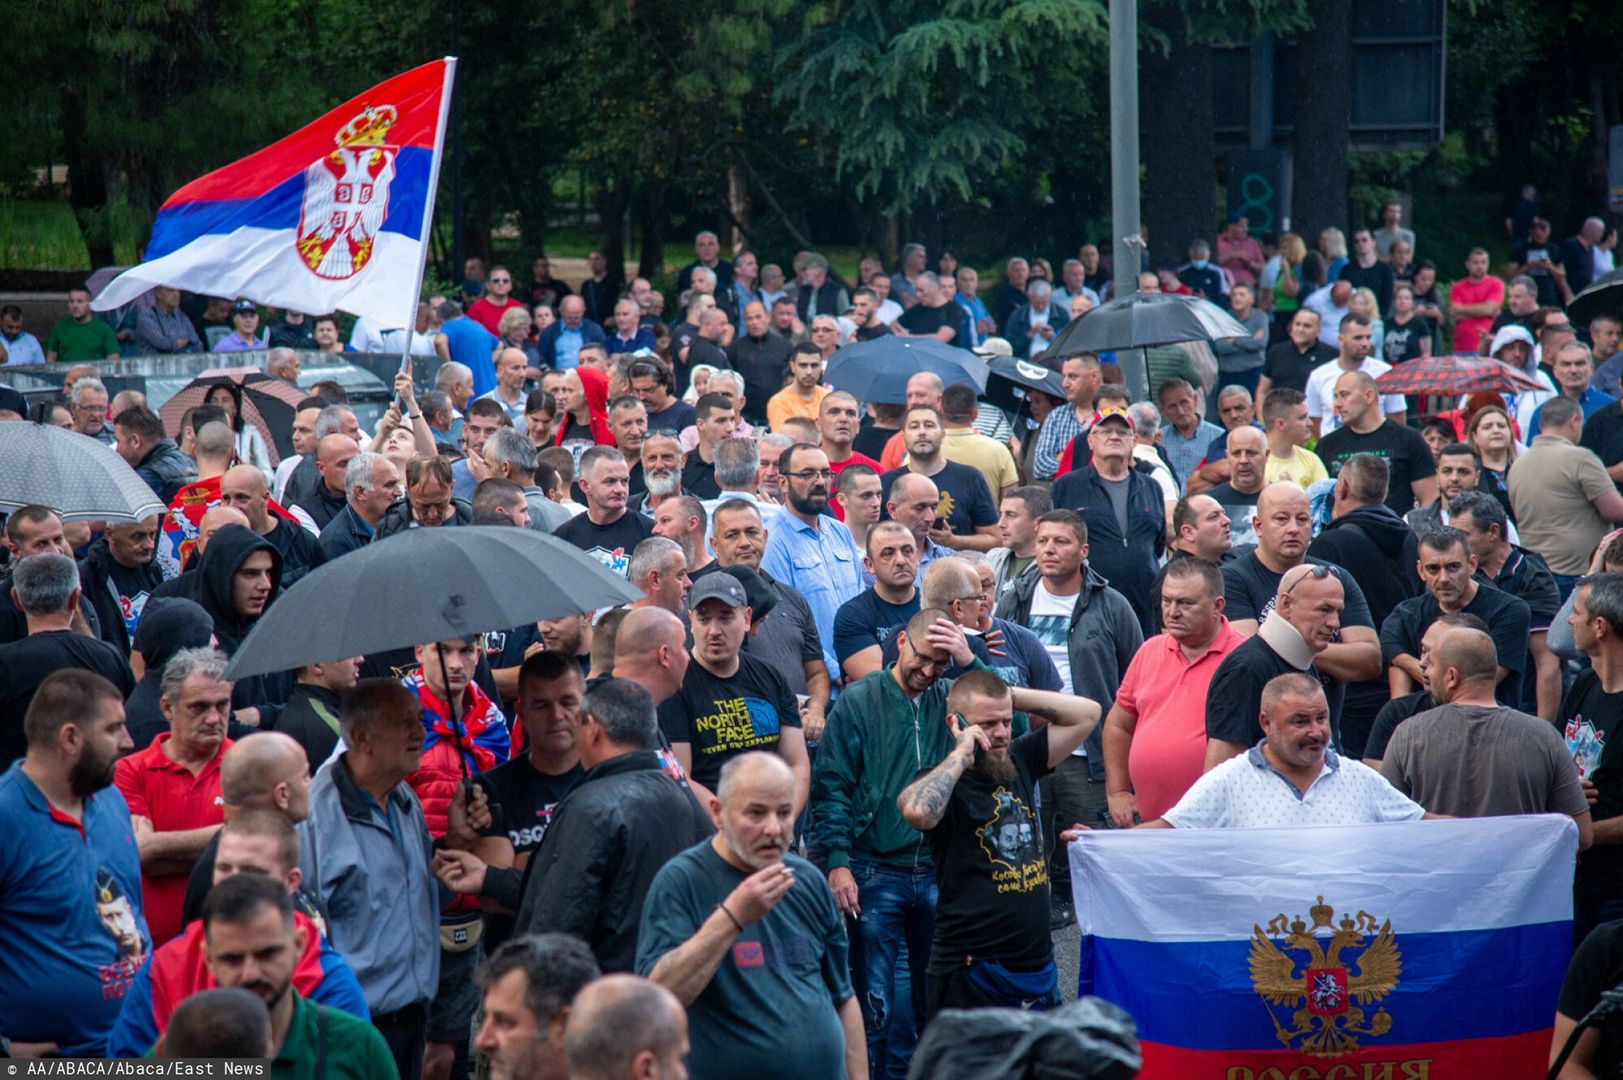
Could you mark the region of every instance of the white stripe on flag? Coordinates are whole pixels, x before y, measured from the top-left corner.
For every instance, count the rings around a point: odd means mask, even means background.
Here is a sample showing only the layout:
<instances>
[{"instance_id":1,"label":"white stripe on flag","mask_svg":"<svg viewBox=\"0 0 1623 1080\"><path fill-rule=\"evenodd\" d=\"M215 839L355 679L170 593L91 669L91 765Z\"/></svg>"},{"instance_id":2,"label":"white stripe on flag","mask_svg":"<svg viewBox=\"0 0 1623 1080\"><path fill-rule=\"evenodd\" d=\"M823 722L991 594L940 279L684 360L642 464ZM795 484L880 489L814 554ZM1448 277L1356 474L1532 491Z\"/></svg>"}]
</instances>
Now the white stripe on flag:
<instances>
[{"instance_id":1,"label":"white stripe on flag","mask_svg":"<svg viewBox=\"0 0 1623 1080\"><path fill-rule=\"evenodd\" d=\"M1070 849L1076 915L1081 932L1110 938L1165 942L1245 939L1277 913L1304 917L1320 895L1339 912L1367 910L1412 933L1475 930L1570 920L1577 840L1572 818L1552 815L1268 829L1087 831Z\"/></svg>"}]
</instances>

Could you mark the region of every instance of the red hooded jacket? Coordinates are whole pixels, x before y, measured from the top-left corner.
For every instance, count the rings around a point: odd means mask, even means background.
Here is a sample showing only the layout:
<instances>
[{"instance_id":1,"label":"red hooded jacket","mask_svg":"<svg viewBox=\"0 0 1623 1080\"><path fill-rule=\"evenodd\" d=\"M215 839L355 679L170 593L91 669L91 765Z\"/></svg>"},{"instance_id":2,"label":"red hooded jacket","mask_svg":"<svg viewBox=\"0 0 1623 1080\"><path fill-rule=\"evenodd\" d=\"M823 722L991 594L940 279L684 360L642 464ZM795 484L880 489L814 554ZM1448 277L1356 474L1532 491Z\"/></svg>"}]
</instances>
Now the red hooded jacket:
<instances>
[{"instance_id":1,"label":"red hooded jacket","mask_svg":"<svg viewBox=\"0 0 1623 1080\"><path fill-rule=\"evenodd\" d=\"M597 445L615 446L616 441L609 427L607 407L608 389L608 379L604 373L593 367L582 365L573 369L580 379L589 411L590 427ZM554 444L561 445L569 426L567 418L560 426Z\"/></svg>"}]
</instances>

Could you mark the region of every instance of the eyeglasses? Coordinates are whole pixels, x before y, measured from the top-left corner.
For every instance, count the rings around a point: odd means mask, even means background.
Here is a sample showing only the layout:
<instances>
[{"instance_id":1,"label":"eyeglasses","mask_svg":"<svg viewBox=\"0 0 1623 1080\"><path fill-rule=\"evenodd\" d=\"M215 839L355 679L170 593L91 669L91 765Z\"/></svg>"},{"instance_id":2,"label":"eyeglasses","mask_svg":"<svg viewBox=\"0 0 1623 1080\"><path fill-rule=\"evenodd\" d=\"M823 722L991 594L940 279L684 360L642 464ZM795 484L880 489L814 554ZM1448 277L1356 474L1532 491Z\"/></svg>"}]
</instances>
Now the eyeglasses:
<instances>
[{"instance_id":1,"label":"eyeglasses","mask_svg":"<svg viewBox=\"0 0 1623 1080\"><path fill-rule=\"evenodd\" d=\"M807 482L817 479L831 479L835 473L830 469L807 469L785 474L796 481Z\"/></svg>"},{"instance_id":2,"label":"eyeglasses","mask_svg":"<svg viewBox=\"0 0 1623 1080\"><path fill-rule=\"evenodd\" d=\"M503 277L499 278L493 277L489 279L489 284L507 284L511 282L511 278Z\"/></svg>"},{"instance_id":3,"label":"eyeglasses","mask_svg":"<svg viewBox=\"0 0 1623 1080\"><path fill-rule=\"evenodd\" d=\"M1291 595L1303 582L1310 579L1321 580L1328 578L1331 574L1330 568L1326 565L1320 564L1313 564L1308 567L1310 572L1301 576L1286 592L1287 596Z\"/></svg>"}]
</instances>

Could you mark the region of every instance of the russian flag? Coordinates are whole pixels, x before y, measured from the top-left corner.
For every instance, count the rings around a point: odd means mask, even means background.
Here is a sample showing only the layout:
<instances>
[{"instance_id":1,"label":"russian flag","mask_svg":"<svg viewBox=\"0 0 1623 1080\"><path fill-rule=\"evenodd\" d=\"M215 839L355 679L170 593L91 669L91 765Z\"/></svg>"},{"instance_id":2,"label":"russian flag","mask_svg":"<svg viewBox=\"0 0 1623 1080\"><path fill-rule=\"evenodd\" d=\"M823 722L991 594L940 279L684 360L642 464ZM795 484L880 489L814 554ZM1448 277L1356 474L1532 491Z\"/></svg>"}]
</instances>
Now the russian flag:
<instances>
[{"instance_id":1,"label":"russian flag","mask_svg":"<svg viewBox=\"0 0 1623 1080\"><path fill-rule=\"evenodd\" d=\"M1537 1077L1545 1073L1557 998L1569 956L1577 828L1569 817L1548 815L1331 827L1091 832L1071 846L1074 896L1082 940L1080 993L1093 993L1128 1010L1138 1024L1146 1080L1353 1080L1366 1077Z\"/></svg>"},{"instance_id":2,"label":"russian flag","mask_svg":"<svg viewBox=\"0 0 1623 1080\"><path fill-rule=\"evenodd\" d=\"M96 310L114 310L161 284L227 298L241 297L310 314L343 310L394 327L410 324L415 315L456 61L449 57L419 67L381 83L269 147L185 185L160 207L144 262L113 280L92 303Z\"/></svg>"}]
</instances>

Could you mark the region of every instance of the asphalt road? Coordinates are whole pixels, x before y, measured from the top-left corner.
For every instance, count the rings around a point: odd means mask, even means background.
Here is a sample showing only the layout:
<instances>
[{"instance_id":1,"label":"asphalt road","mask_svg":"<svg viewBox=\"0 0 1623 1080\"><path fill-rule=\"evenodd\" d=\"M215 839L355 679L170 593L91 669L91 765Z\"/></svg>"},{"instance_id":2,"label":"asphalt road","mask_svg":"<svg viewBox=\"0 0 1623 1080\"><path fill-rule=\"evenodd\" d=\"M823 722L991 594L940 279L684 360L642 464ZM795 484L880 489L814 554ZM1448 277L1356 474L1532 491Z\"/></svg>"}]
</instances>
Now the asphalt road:
<instances>
[{"instance_id":1,"label":"asphalt road","mask_svg":"<svg viewBox=\"0 0 1623 1080\"><path fill-rule=\"evenodd\" d=\"M1058 974L1058 982L1063 998L1066 1002L1074 1001L1077 996L1078 966L1080 935L1078 927L1074 924L1054 933L1052 937Z\"/></svg>"}]
</instances>

